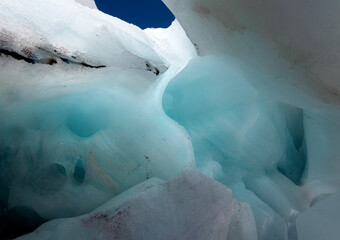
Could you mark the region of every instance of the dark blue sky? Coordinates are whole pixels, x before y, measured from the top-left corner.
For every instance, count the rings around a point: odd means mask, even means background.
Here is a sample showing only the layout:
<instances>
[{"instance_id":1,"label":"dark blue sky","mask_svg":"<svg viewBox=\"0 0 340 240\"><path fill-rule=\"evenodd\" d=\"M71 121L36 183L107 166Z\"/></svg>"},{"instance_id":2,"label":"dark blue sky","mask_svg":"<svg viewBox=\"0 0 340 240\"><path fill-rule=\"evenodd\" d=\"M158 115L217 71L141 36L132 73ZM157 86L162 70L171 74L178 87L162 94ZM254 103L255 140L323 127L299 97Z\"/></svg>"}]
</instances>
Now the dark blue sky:
<instances>
[{"instance_id":1,"label":"dark blue sky","mask_svg":"<svg viewBox=\"0 0 340 240\"><path fill-rule=\"evenodd\" d=\"M132 23L138 26L143 29L150 27L155 28L161 27L165 28L169 26L175 18L161 0L95 0L97 5L98 9L108 14L119 18L127 22Z\"/></svg>"}]
</instances>

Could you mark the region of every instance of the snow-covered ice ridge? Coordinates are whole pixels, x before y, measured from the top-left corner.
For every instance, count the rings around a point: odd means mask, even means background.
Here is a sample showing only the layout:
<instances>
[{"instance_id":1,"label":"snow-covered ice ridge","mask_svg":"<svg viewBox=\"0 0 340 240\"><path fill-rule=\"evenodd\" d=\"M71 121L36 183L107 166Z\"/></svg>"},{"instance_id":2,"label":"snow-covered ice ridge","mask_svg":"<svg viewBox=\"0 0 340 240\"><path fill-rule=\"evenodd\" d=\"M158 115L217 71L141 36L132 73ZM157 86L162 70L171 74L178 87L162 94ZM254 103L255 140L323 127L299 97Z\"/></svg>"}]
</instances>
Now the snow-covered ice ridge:
<instances>
[{"instance_id":1,"label":"snow-covered ice ridge","mask_svg":"<svg viewBox=\"0 0 340 240\"><path fill-rule=\"evenodd\" d=\"M142 29L99 11L94 0L0 0L0 239L115 239L169 239L288 240L339 239L340 137L339 83L340 69L340 2L335 0L317 1L298 1L204 0L163 0L177 18L168 29Z\"/></svg>"}]
</instances>

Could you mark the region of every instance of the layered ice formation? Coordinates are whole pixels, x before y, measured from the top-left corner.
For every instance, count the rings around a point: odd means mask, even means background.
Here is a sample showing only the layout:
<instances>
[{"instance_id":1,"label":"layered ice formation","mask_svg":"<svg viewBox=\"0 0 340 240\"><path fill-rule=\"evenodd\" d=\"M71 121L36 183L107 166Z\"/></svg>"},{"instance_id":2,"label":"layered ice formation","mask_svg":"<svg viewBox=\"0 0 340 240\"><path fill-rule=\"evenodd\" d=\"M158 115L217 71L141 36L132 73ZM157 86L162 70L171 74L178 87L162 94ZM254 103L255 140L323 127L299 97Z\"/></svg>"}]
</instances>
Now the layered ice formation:
<instances>
[{"instance_id":1,"label":"layered ice formation","mask_svg":"<svg viewBox=\"0 0 340 240\"><path fill-rule=\"evenodd\" d=\"M272 240L339 239L340 139L339 79L340 45L339 3L335 0L305 2L232 0L163 0L177 18L168 29L142 29L98 11L94 1L66 0L0 0L0 239L120 239L185 239Z\"/></svg>"}]
</instances>

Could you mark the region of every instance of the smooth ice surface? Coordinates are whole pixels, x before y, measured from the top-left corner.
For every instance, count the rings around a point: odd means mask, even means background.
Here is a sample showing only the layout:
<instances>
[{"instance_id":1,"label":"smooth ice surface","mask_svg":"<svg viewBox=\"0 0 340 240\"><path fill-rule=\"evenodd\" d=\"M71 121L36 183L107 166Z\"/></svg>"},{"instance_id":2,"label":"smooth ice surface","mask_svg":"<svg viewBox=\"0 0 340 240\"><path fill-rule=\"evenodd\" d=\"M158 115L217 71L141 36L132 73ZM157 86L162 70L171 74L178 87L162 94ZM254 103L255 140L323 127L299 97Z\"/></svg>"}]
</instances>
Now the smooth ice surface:
<instances>
[{"instance_id":1,"label":"smooth ice surface","mask_svg":"<svg viewBox=\"0 0 340 240\"><path fill-rule=\"evenodd\" d=\"M340 33L337 13L340 8L338 1L311 1L307 3L290 1L280 2L266 1L259 3L245 0L239 1L203 1L199 0L173 1L165 1L183 27L200 56L225 53L229 55L228 66L233 69L227 73L221 73L226 67L211 68L198 64L179 75L170 83L163 99L165 111L187 129L192 139L198 167L207 174L225 183L233 189L236 196L250 203L255 213L259 239L272 239L274 235L266 233L262 213L272 211L259 204L257 197L283 218L286 224L276 218L276 228L272 225L268 229L283 238L297 239L295 219L321 196L327 195L339 190L339 165L340 157L338 144L340 135L339 98L339 61L340 49L338 44ZM270 99L258 104L251 98L251 94L242 89L242 82L238 81L234 87L227 88L216 84L219 75L223 76L222 84L226 84L226 79L235 78L231 74L234 70L244 77L261 99ZM268 107L276 100L290 105L278 104L282 107ZM255 123L246 124L246 120L252 120L252 112L257 113ZM263 172L257 176L255 162L263 168ZM257 196L255 198L245 190L237 191L245 187ZM288 229L288 236L282 235L284 224ZM233 186L231 182L238 182L237 178L241 182L240 186ZM238 113L248 105L250 110L243 110L243 116ZM233 102L239 104L229 108ZM265 155L272 150L273 155ZM257 110L259 107L267 112ZM265 117L267 121L259 122ZM247 167L246 171L239 171Z\"/></svg>"},{"instance_id":2,"label":"smooth ice surface","mask_svg":"<svg viewBox=\"0 0 340 240\"><path fill-rule=\"evenodd\" d=\"M308 159L309 163L306 172L305 182L315 189L315 194L317 195L332 192L339 190L340 180L339 172L340 168L340 150L339 146L340 138L340 118L333 119L324 115L323 113L312 113L308 111L305 111L304 118L304 125L306 132L306 140L308 153Z\"/></svg>"},{"instance_id":3,"label":"smooth ice surface","mask_svg":"<svg viewBox=\"0 0 340 240\"><path fill-rule=\"evenodd\" d=\"M159 102L159 94L155 90L179 70L181 64L172 67L162 78L158 79L155 64L166 65L178 58L182 64L194 51L182 46L180 41L175 44L169 44L164 51L155 48L160 44L154 36L151 44L152 30L147 34L138 28L99 12L69 1L28 2L4 1L1 4L0 18L4 22L7 17L14 20L3 25L15 32L15 36L4 43L8 49L20 51L40 43L53 45L50 50L57 49L66 49L73 53L79 53L79 48L85 47L86 51L81 54L88 63L95 63L97 59L106 64L106 68L93 70L84 66L61 61L53 65L39 63L31 64L2 55L1 60L0 116L1 184L1 200L9 210L27 206L44 219L54 219L60 217L70 217L89 212L119 193L149 178L156 177L166 180L172 179L184 169L195 165L192 147L186 131L164 113ZM190 44L179 24L175 23L170 32L162 31L166 37L173 33L181 39L185 39L183 46ZM25 34L25 42L18 36L22 33L21 28L33 34ZM98 28L105 28L104 35L97 33ZM62 18L57 17L58 11L67 14ZM178 55L178 49L185 49L182 57ZM37 39L38 33L43 33L43 39ZM37 15L42 8L48 10ZM83 24L70 24L76 20Z\"/></svg>"},{"instance_id":4,"label":"smooth ice surface","mask_svg":"<svg viewBox=\"0 0 340 240\"><path fill-rule=\"evenodd\" d=\"M300 186L305 160L303 144L298 136L294 136L289 132L290 125L298 125L303 115L297 117L289 124L286 118L293 112L292 108L271 100L259 94L247 81L241 71L232 65L234 58L224 55L203 57L195 58L169 83L163 97L163 106L166 113L187 129L193 144L197 166L203 173L229 186L237 199L249 202L254 209L261 209L261 213L257 213L258 230L260 235L276 235L278 239L284 239L286 223L294 222L294 215L310 205ZM264 229L260 218L272 226L268 229ZM263 209L262 202L271 207Z\"/></svg>"},{"instance_id":5,"label":"smooth ice surface","mask_svg":"<svg viewBox=\"0 0 340 240\"><path fill-rule=\"evenodd\" d=\"M152 73L146 73L133 71L122 73L109 68L101 71L106 72L104 79L97 80L95 88L90 82L101 76L96 72L91 72L83 77L82 90L72 85L72 80L64 82L66 89L63 94L31 100L24 96L2 110L1 119L1 135L2 151L7 154L2 161L6 163L3 172L7 171L5 178L13 175L8 182L10 188L8 201L10 208L18 206L29 206L33 208L43 217L49 219L60 217L72 216L86 212L102 203L121 191L151 177L158 177L164 179L170 179L176 176L182 169L194 165L191 144L185 131L167 117L150 98L147 94L135 89L137 85L141 89L150 83L148 77L152 77ZM74 176L80 176L84 182L75 181ZM53 77L47 78L43 81L53 81ZM112 77L106 73L118 73ZM53 188L51 184L58 184ZM126 81L130 77L130 82Z\"/></svg>"},{"instance_id":6,"label":"smooth ice surface","mask_svg":"<svg viewBox=\"0 0 340 240\"><path fill-rule=\"evenodd\" d=\"M312 239L317 240L324 240L322 239L334 240L339 239L340 233L339 223L340 221L340 210L339 206L340 202L340 193L337 192L321 201L313 206L299 217L297 220L297 228L299 240L308 240Z\"/></svg>"}]
</instances>

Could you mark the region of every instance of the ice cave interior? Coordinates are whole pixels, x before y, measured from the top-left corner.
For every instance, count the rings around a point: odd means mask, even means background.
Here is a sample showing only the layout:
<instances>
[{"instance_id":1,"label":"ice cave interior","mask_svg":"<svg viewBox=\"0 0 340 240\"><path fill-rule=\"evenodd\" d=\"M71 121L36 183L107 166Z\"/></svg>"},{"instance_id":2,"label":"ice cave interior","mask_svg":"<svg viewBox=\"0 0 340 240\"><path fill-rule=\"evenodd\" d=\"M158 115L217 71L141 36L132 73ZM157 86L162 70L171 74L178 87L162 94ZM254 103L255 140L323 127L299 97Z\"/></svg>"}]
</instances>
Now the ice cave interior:
<instances>
[{"instance_id":1,"label":"ice cave interior","mask_svg":"<svg viewBox=\"0 0 340 240\"><path fill-rule=\"evenodd\" d=\"M94 0L0 0L0 239L41 240L75 239L220 240L340 240L340 107L340 0L284 0L162 0L176 18L168 28L141 28L99 11Z\"/></svg>"}]
</instances>

